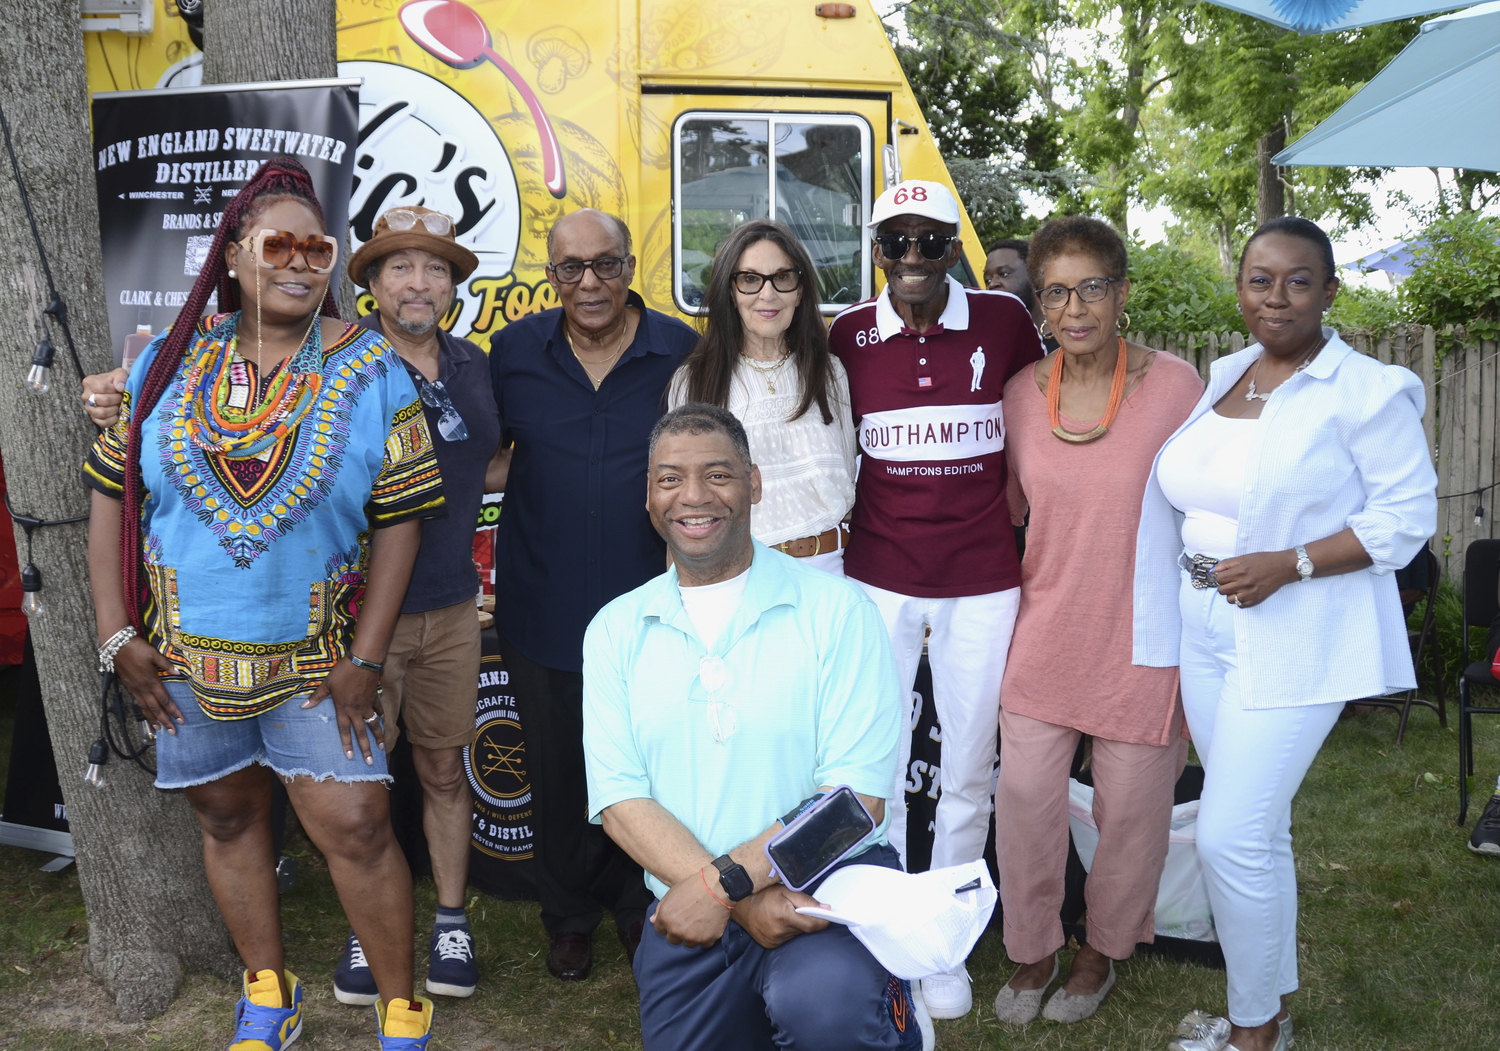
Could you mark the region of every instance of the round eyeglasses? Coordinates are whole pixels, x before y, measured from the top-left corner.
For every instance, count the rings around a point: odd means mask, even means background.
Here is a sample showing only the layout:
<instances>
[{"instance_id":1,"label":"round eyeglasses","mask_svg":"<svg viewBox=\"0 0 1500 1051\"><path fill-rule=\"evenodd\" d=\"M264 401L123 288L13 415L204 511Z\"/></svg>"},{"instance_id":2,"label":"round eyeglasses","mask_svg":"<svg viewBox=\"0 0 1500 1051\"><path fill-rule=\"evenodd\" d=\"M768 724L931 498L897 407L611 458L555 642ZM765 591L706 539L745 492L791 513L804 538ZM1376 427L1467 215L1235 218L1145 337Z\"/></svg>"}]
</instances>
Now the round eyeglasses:
<instances>
[{"instance_id":1,"label":"round eyeglasses","mask_svg":"<svg viewBox=\"0 0 1500 1051\"><path fill-rule=\"evenodd\" d=\"M798 269L783 269L769 275L747 270L738 271L733 274L734 286L739 293L746 295L754 295L759 293L768 281L776 292L789 293L799 288L802 278L802 272Z\"/></svg>"},{"instance_id":2,"label":"round eyeglasses","mask_svg":"<svg viewBox=\"0 0 1500 1051\"><path fill-rule=\"evenodd\" d=\"M1108 294L1110 284L1117 279L1111 278L1092 278L1084 281L1075 286L1051 285L1039 291L1038 297L1044 308L1057 309L1066 307L1075 291L1083 303L1101 302Z\"/></svg>"},{"instance_id":3,"label":"round eyeglasses","mask_svg":"<svg viewBox=\"0 0 1500 1051\"><path fill-rule=\"evenodd\" d=\"M609 281L617 278L623 273L628 257L598 257L593 259L579 260L569 260L554 264L549 263L547 268L561 284L573 284L581 282L586 270L592 269L599 281Z\"/></svg>"},{"instance_id":4,"label":"round eyeglasses","mask_svg":"<svg viewBox=\"0 0 1500 1051\"><path fill-rule=\"evenodd\" d=\"M383 217L389 229L398 232L404 232L412 229L420 222L430 234L437 236L445 236L452 232L454 225L453 219L444 213L431 211L421 213L405 208L396 208L385 212Z\"/></svg>"}]
</instances>

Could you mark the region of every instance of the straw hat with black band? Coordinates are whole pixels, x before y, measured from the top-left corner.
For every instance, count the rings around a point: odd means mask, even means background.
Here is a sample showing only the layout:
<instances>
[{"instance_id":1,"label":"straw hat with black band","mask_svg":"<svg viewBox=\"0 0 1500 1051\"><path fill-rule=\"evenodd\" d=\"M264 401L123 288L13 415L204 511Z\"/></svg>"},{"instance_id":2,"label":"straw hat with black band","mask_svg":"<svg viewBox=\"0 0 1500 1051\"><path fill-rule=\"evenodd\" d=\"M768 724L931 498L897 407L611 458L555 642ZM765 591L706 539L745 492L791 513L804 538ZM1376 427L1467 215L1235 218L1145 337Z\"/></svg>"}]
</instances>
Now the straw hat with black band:
<instances>
[{"instance_id":1,"label":"straw hat with black band","mask_svg":"<svg viewBox=\"0 0 1500 1051\"><path fill-rule=\"evenodd\" d=\"M474 253L456 242L453 220L444 213L418 206L403 206L388 210L377 219L371 236L348 261L348 272L353 283L362 288L369 287L365 276L371 264L396 251L415 248L437 255L449 261L453 268L453 281L455 285L467 278L479 263ZM426 223L430 221L438 227L447 226L444 233L433 233ZM438 216L439 220L426 220L426 216Z\"/></svg>"}]
</instances>

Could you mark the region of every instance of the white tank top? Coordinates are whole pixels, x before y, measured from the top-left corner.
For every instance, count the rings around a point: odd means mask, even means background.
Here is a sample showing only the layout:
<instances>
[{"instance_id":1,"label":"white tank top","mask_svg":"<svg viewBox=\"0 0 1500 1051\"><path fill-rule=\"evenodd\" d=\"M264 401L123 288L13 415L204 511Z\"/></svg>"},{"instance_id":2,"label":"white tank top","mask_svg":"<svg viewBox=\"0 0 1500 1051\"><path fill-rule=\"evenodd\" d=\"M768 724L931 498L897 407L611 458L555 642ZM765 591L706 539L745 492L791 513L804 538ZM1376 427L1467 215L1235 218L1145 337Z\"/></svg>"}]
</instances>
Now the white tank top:
<instances>
[{"instance_id":1,"label":"white tank top","mask_svg":"<svg viewBox=\"0 0 1500 1051\"><path fill-rule=\"evenodd\" d=\"M1182 540L1186 552L1222 559L1234 555L1241 495L1243 490L1249 443L1258 420L1223 417L1211 408L1165 445L1158 464L1158 479L1169 502L1186 516L1182 529Z\"/></svg>"}]
</instances>

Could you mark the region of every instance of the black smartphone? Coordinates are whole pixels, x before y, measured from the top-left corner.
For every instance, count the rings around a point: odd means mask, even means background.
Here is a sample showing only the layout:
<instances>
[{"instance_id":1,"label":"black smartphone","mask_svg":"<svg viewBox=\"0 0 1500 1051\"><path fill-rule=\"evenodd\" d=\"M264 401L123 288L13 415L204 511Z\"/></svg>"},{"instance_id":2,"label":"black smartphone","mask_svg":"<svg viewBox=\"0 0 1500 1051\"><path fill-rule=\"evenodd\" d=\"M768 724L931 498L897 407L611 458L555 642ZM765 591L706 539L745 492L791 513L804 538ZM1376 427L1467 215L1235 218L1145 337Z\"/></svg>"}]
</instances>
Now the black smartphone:
<instances>
[{"instance_id":1,"label":"black smartphone","mask_svg":"<svg viewBox=\"0 0 1500 1051\"><path fill-rule=\"evenodd\" d=\"M840 786L829 793L766 843L765 852L782 883L794 891L801 891L854 851L878 825L853 790L846 786Z\"/></svg>"}]
</instances>

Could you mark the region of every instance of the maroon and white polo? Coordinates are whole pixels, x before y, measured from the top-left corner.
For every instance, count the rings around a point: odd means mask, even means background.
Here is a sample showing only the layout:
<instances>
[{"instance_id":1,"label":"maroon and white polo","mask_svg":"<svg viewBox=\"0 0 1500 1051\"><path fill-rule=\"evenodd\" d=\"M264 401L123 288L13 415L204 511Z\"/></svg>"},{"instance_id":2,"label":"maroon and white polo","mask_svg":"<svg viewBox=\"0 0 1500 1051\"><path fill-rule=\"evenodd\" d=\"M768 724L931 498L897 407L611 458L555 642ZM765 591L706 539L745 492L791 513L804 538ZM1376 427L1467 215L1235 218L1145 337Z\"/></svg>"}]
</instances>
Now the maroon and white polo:
<instances>
[{"instance_id":1,"label":"maroon and white polo","mask_svg":"<svg viewBox=\"0 0 1500 1051\"><path fill-rule=\"evenodd\" d=\"M848 576L883 589L914 597L941 598L988 594L1020 585L1020 570L1006 496L1005 430L1001 394L1005 381L1044 354L1039 335L1022 301L1010 293L969 289L948 278L948 302L936 327L921 334L907 328L889 301L889 292L839 313L830 328L830 346L847 370L862 460L858 476L852 530L844 565Z\"/></svg>"}]
</instances>

